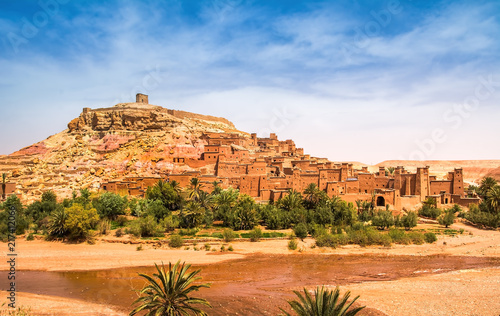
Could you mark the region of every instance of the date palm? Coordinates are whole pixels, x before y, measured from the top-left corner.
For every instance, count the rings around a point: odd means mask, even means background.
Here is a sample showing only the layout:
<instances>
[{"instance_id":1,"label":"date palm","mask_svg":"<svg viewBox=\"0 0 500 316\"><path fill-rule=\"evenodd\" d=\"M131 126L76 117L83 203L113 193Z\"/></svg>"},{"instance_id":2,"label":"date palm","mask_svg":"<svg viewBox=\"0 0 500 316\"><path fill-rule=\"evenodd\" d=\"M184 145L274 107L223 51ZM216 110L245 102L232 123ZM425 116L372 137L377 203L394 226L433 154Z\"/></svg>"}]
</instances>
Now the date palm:
<instances>
[{"instance_id":1,"label":"date palm","mask_svg":"<svg viewBox=\"0 0 500 316\"><path fill-rule=\"evenodd\" d=\"M211 284L201 284L197 285L191 284L202 278L195 276L202 270L196 270L192 272L187 272L191 265L184 263L181 265L179 260L173 267L170 262L167 271L164 265L159 266L155 264L157 272L151 276L144 274L138 274L147 280L148 284L139 292L140 296L133 304L140 304L128 315L133 316L147 310L146 316L177 316L198 315L203 316L208 314L193 305L197 304L211 307L210 303L205 299L190 297L191 292L197 291L201 288L209 288Z\"/></svg>"},{"instance_id":2,"label":"date palm","mask_svg":"<svg viewBox=\"0 0 500 316\"><path fill-rule=\"evenodd\" d=\"M487 200L490 206L495 213L500 213L500 186L496 185L489 190L487 194Z\"/></svg>"},{"instance_id":3,"label":"date palm","mask_svg":"<svg viewBox=\"0 0 500 316\"><path fill-rule=\"evenodd\" d=\"M326 289L323 285L321 288L317 287L314 292L314 298L304 287L304 295L298 291L293 292L298 296L299 300L287 301L296 315L303 316L353 316L355 315L364 308L364 306L350 309L353 304L359 297L358 296L348 303L350 295L350 291L346 292L340 300L340 291L338 287L333 291ZM286 311L282 310L287 316L291 316Z\"/></svg>"}]
</instances>

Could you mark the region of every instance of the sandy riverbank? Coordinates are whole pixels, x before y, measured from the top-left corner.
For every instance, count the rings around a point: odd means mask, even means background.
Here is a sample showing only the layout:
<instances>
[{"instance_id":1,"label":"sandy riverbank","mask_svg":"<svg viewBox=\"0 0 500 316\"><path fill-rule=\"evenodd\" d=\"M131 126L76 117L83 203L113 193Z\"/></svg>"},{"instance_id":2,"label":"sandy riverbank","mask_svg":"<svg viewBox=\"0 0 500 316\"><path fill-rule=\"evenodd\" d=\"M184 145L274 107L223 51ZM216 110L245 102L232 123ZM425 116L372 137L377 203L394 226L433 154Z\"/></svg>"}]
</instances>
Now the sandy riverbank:
<instances>
[{"instance_id":1,"label":"sandy riverbank","mask_svg":"<svg viewBox=\"0 0 500 316\"><path fill-rule=\"evenodd\" d=\"M86 270L99 270L125 267L150 266L155 263L181 260L194 264L213 264L227 260L240 259L250 254L292 254L298 256L313 254L366 254L396 256L404 255L423 256L443 254L457 256L490 257L500 257L500 232L480 230L460 224L455 224L453 228L466 230L463 234L455 236L439 236L438 242L431 244L402 246L393 244L392 248L347 246L336 249L312 249L315 240L308 239L298 244L302 251L288 251L287 240L275 240L256 242L231 242L235 252L218 252L189 250L161 248L156 249L150 245L144 245L144 250L136 251L137 245L99 242L95 245L54 242L18 240L16 246L18 270L59 271ZM390 281L378 281L346 285L355 295L361 295L361 302L381 312L364 313L366 315L454 315L498 315L500 311L499 304L494 296L500 287L500 268L482 268L440 274L406 278ZM19 292L17 302L19 306L31 306L33 315L77 315L81 314L102 315L125 315L112 307L90 303L74 299L38 295ZM7 261L1 261L0 270L8 270ZM1 292L2 297L6 297L6 292ZM6 249L1 252L6 256Z\"/></svg>"}]
</instances>

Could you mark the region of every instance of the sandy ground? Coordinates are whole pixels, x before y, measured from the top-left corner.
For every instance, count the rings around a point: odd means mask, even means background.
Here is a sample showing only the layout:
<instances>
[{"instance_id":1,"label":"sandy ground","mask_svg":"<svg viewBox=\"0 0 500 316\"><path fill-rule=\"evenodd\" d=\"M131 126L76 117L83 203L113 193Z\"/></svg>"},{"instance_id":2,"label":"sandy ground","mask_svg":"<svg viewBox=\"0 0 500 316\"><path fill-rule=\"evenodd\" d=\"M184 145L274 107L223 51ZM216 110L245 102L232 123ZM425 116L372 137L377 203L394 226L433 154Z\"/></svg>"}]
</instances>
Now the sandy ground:
<instances>
[{"instance_id":1,"label":"sandy ground","mask_svg":"<svg viewBox=\"0 0 500 316\"><path fill-rule=\"evenodd\" d=\"M500 316L500 300L498 296L500 289L500 268L488 268L477 270L462 270L441 274L431 275L415 278L405 278L393 281L377 282L370 282L359 284L352 284L347 287L353 294L361 296L358 302L384 312L389 315L408 315L423 316L431 315L435 316L440 315L446 316L450 315L475 316Z\"/></svg>"},{"instance_id":2,"label":"sandy ground","mask_svg":"<svg viewBox=\"0 0 500 316\"><path fill-rule=\"evenodd\" d=\"M227 260L244 258L246 254L256 253L271 254L337 254L384 254L389 256L406 255L424 256L438 254L483 257L500 257L500 232L479 230L462 224L455 224L452 228L456 229L465 228L464 234L454 236L440 236L435 244L383 247L369 247L347 246L336 249L311 248L315 240L309 239L299 243L299 250L292 252L287 249L287 240L276 240L256 242L233 242L234 252L217 252L189 250L161 248L155 249L150 245L144 245L144 250L136 251L137 245L99 242L95 245L54 242L18 240L16 244L17 260L16 268L20 270L39 270L56 271L108 269L121 267L150 266L157 262L173 262L180 260L196 264L211 264ZM500 290L500 269L486 269L457 271L450 273L389 281L372 282L352 285L348 287L355 295L361 295L361 302L390 315L500 315L500 301L495 296ZM18 293L18 305L31 306L35 315L78 315L84 313L94 315L123 315L107 307L76 300L25 293ZM0 263L0 270L8 270L8 263L3 259ZM3 244L2 255L6 258L8 244ZM1 292L2 297L6 297L6 292Z\"/></svg>"}]
</instances>

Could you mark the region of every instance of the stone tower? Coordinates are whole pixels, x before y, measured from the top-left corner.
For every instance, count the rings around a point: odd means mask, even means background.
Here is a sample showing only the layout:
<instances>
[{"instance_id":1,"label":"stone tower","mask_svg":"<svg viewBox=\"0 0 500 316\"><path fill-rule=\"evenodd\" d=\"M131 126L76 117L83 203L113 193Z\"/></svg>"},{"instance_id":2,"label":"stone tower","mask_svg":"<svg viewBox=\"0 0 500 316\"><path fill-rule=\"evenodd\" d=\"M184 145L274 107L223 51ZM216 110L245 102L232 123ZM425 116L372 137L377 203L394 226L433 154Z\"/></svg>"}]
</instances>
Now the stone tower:
<instances>
[{"instance_id":1,"label":"stone tower","mask_svg":"<svg viewBox=\"0 0 500 316\"><path fill-rule=\"evenodd\" d=\"M140 103L149 104L148 99L148 95L143 94L139 93L137 93L136 96L136 103Z\"/></svg>"}]
</instances>

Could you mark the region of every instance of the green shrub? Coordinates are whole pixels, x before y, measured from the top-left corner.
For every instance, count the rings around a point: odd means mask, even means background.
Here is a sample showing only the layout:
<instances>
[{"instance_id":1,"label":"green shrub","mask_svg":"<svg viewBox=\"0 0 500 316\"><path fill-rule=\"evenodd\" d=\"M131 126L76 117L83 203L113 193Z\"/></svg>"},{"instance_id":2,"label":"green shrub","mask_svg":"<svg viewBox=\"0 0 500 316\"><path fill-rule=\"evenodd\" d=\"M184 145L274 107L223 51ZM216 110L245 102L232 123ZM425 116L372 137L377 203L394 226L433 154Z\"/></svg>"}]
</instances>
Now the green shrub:
<instances>
[{"instance_id":1,"label":"green shrub","mask_svg":"<svg viewBox=\"0 0 500 316\"><path fill-rule=\"evenodd\" d=\"M116 218L116 222L119 227L121 227L125 226L125 225L128 221L127 217L122 215L123 216L119 216Z\"/></svg>"},{"instance_id":2,"label":"green shrub","mask_svg":"<svg viewBox=\"0 0 500 316\"><path fill-rule=\"evenodd\" d=\"M411 243L411 241L407 234L402 230L400 229L391 229L388 234L391 239L394 243L407 245Z\"/></svg>"},{"instance_id":3,"label":"green shrub","mask_svg":"<svg viewBox=\"0 0 500 316\"><path fill-rule=\"evenodd\" d=\"M230 242L234 240L235 238L235 234L233 230L229 228L223 229L222 236L225 242Z\"/></svg>"},{"instance_id":4,"label":"green shrub","mask_svg":"<svg viewBox=\"0 0 500 316\"><path fill-rule=\"evenodd\" d=\"M454 223L455 215L452 208L451 210L447 211L446 213L439 216L438 219L439 224L444 226L447 228Z\"/></svg>"},{"instance_id":5,"label":"green shrub","mask_svg":"<svg viewBox=\"0 0 500 316\"><path fill-rule=\"evenodd\" d=\"M207 243L204 245L204 247L206 251L210 251L211 247L211 245Z\"/></svg>"},{"instance_id":6,"label":"green shrub","mask_svg":"<svg viewBox=\"0 0 500 316\"><path fill-rule=\"evenodd\" d=\"M330 234L325 234L318 236L315 238L315 242L318 247L327 247L336 248L337 244L334 236Z\"/></svg>"},{"instance_id":7,"label":"green shrub","mask_svg":"<svg viewBox=\"0 0 500 316\"><path fill-rule=\"evenodd\" d=\"M298 246L298 244L296 240L295 239L291 239L288 243L288 249L291 250L296 250Z\"/></svg>"},{"instance_id":8,"label":"green shrub","mask_svg":"<svg viewBox=\"0 0 500 316\"><path fill-rule=\"evenodd\" d=\"M179 235L184 236L193 236L193 237L197 234L199 230L196 228L192 228L188 229L180 229L179 231Z\"/></svg>"},{"instance_id":9,"label":"green shrub","mask_svg":"<svg viewBox=\"0 0 500 316\"><path fill-rule=\"evenodd\" d=\"M226 249L224 245L221 245L220 250L222 252L224 252Z\"/></svg>"},{"instance_id":10,"label":"green shrub","mask_svg":"<svg viewBox=\"0 0 500 316\"><path fill-rule=\"evenodd\" d=\"M424 234L424 239L426 243L433 243L437 241L437 239L436 235L432 232L428 232Z\"/></svg>"},{"instance_id":11,"label":"green shrub","mask_svg":"<svg viewBox=\"0 0 500 316\"><path fill-rule=\"evenodd\" d=\"M378 227L379 229L383 229L388 228L394 225L394 216L393 216L391 211L378 211L376 215L372 218L372 225Z\"/></svg>"},{"instance_id":12,"label":"green shrub","mask_svg":"<svg viewBox=\"0 0 500 316\"><path fill-rule=\"evenodd\" d=\"M425 240L424 238L424 234L423 234L419 232L409 232L408 235L409 238L413 244L420 245L424 244Z\"/></svg>"},{"instance_id":13,"label":"green shrub","mask_svg":"<svg viewBox=\"0 0 500 316\"><path fill-rule=\"evenodd\" d=\"M184 243L184 239L179 235L178 234L174 234L170 236L169 241L169 247L174 248L178 248L182 247Z\"/></svg>"},{"instance_id":14,"label":"green shrub","mask_svg":"<svg viewBox=\"0 0 500 316\"><path fill-rule=\"evenodd\" d=\"M136 251L142 251L143 249L143 245L141 244L136 247Z\"/></svg>"},{"instance_id":15,"label":"green shrub","mask_svg":"<svg viewBox=\"0 0 500 316\"><path fill-rule=\"evenodd\" d=\"M250 235L250 239L252 242L256 242L260 240L261 237L262 239L262 230L260 228L256 227L249 233Z\"/></svg>"},{"instance_id":16,"label":"green shrub","mask_svg":"<svg viewBox=\"0 0 500 316\"><path fill-rule=\"evenodd\" d=\"M408 214L403 216L401 219L401 224L406 230L410 230L412 228L417 226L418 218L417 213L415 212L409 212Z\"/></svg>"},{"instance_id":17,"label":"green shrub","mask_svg":"<svg viewBox=\"0 0 500 316\"><path fill-rule=\"evenodd\" d=\"M159 225L163 228L165 232L171 232L175 230L175 229L179 227L179 222L178 218L171 215L168 216L160 220Z\"/></svg>"},{"instance_id":18,"label":"green shrub","mask_svg":"<svg viewBox=\"0 0 500 316\"><path fill-rule=\"evenodd\" d=\"M130 233L137 237L159 237L163 236L163 230L158 224L154 216L148 215L147 217L143 217L138 219L134 221L130 224Z\"/></svg>"},{"instance_id":19,"label":"green shrub","mask_svg":"<svg viewBox=\"0 0 500 316\"><path fill-rule=\"evenodd\" d=\"M230 252L234 251L234 249L231 244L230 246L229 244L228 251L230 251Z\"/></svg>"},{"instance_id":20,"label":"green shrub","mask_svg":"<svg viewBox=\"0 0 500 316\"><path fill-rule=\"evenodd\" d=\"M33 233L30 233L26 238L27 241L31 241L34 240L34 236Z\"/></svg>"},{"instance_id":21,"label":"green shrub","mask_svg":"<svg viewBox=\"0 0 500 316\"><path fill-rule=\"evenodd\" d=\"M294 234L299 238L302 240L308 236L308 231L307 227L305 223L298 223L293 229Z\"/></svg>"},{"instance_id":22,"label":"green shrub","mask_svg":"<svg viewBox=\"0 0 500 316\"><path fill-rule=\"evenodd\" d=\"M441 210L432 206L426 205L425 205L419 210L418 214L421 216L427 217L430 218L435 219L441 214Z\"/></svg>"}]
</instances>

